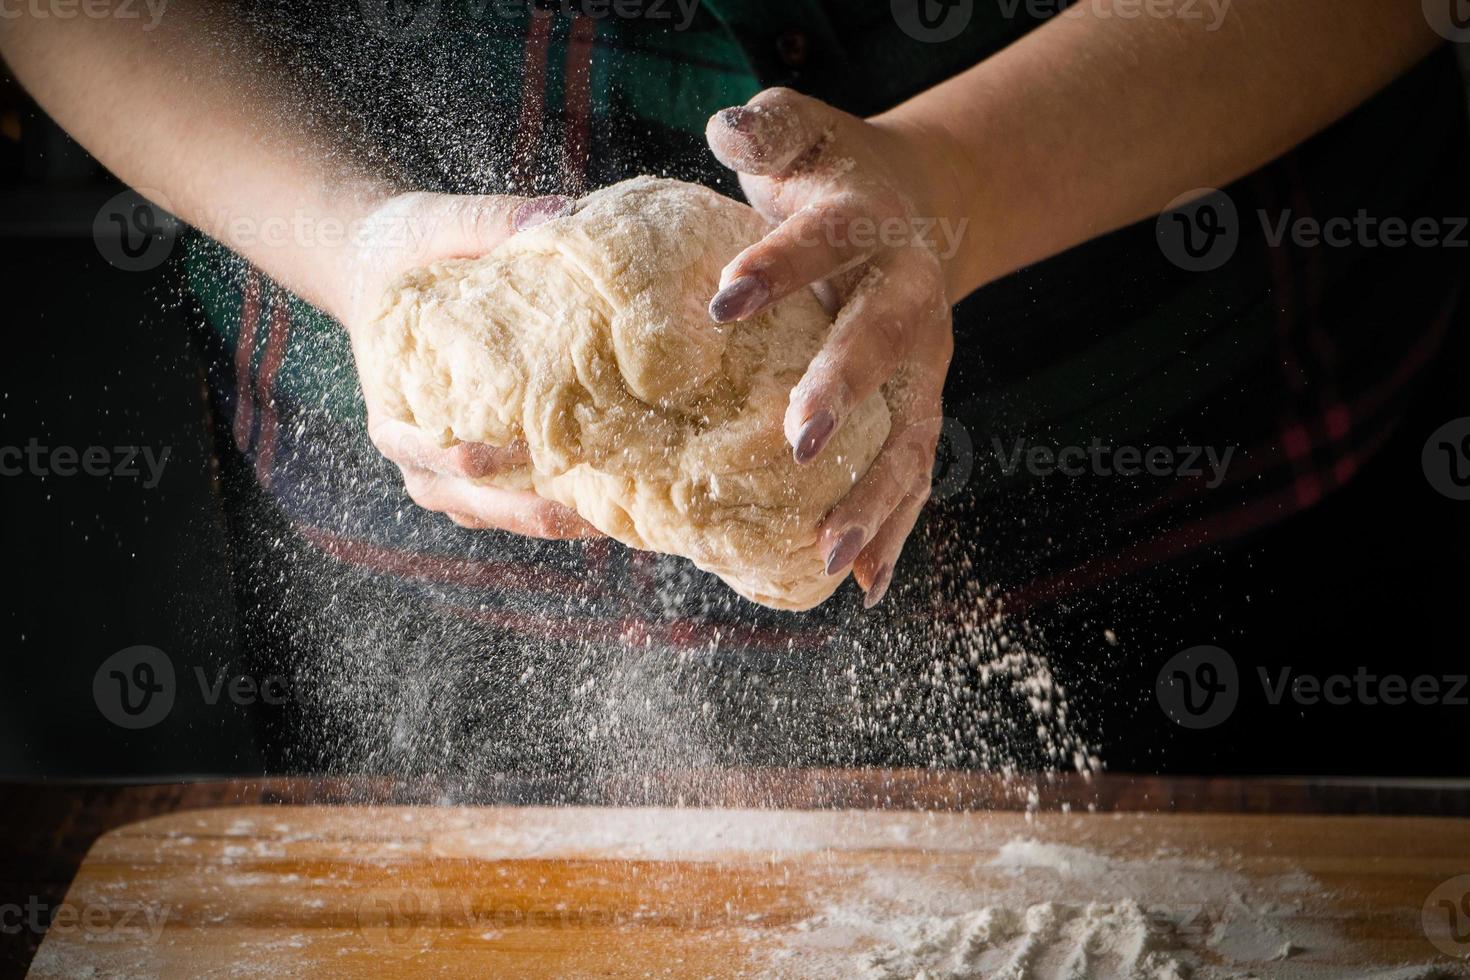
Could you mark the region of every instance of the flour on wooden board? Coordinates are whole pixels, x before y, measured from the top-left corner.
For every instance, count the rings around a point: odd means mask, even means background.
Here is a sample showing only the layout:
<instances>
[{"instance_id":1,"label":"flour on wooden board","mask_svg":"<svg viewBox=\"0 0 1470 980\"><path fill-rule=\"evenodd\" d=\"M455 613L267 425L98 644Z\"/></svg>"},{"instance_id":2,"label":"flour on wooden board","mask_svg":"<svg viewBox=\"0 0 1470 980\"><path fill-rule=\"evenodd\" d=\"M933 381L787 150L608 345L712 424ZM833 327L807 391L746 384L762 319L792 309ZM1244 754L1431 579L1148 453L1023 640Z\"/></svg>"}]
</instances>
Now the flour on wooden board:
<instances>
[{"instance_id":1,"label":"flour on wooden board","mask_svg":"<svg viewBox=\"0 0 1470 980\"><path fill-rule=\"evenodd\" d=\"M1330 895L1317 880L1302 872L1254 878L1232 867L1232 855L1187 856L1162 850L1147 859L1122 859L1080 846L1018 838L1005 842L969 886L957 887L956 879L918 870L869 872L854 891L831 900L818 914L801 922L769 964L772 975L864 977L879 980L1263 980L1419 980L1470 975L1432 964L1358 965L1346 969L1335 955L1346 942L1323 912Z\"/></svg>"}]
</instances>

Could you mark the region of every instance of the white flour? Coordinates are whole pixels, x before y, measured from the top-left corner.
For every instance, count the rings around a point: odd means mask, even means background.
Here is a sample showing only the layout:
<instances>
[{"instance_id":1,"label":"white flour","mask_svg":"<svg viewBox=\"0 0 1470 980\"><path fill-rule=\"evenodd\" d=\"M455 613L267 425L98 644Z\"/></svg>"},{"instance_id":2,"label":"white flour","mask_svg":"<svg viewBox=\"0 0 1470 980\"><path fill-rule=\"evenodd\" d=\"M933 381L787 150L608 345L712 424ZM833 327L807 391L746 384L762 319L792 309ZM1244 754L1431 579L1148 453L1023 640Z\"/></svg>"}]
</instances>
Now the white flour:
<instances>
[{"instance_id":1,"label":"white flour","mask_svg":"<svg viewBox=\"0 0 1470 980\"><path fill-rule=\"evenodd\" d=\"M1229 853L1187 858L1161 850L1145 858L1124 859L1078 846L1018 838L1004 842L990 861L970 869L873 873L799 926L770 967L775 976L865 977L874 980L1277 980L1423 980L1470 975L1445 964L1344 965L1345 938L1333 927L1329 894L1315 878L1301 872L1253 878L1234 867L1239 861Z\"/></svg>"}]
</instances>

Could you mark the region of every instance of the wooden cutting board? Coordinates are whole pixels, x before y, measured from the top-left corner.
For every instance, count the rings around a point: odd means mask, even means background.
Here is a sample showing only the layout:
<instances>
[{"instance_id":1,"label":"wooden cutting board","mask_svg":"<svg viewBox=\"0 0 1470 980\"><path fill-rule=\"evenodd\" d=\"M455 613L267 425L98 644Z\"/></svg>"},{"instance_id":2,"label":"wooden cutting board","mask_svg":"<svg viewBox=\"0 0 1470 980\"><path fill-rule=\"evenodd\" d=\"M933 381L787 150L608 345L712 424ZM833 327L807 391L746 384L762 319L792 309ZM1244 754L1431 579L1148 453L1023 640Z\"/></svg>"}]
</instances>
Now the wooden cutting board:
<instances>
[{"instance_id":1,"label":"wooden cutting board","mask_svg":"<svg viewBox=\"0 0 1470 980\"><path fill-rule=\"evenodd\" d=\"M915 975L992 975L1001 963L1037 976L1084 957L1083 976L1108 976L1114 925L1141 909L1163 959L1258 976L1370 976L1372 967L1406 966L1400 977L1470 976L1468 919L1450 919L1469 904L1470 822L1454 819L1187 815L969 813L672 809L246 807L179 813L123 827L98 839L81 868L32 965L31 977L454 977Z\"/></svg>"}]
</instances>

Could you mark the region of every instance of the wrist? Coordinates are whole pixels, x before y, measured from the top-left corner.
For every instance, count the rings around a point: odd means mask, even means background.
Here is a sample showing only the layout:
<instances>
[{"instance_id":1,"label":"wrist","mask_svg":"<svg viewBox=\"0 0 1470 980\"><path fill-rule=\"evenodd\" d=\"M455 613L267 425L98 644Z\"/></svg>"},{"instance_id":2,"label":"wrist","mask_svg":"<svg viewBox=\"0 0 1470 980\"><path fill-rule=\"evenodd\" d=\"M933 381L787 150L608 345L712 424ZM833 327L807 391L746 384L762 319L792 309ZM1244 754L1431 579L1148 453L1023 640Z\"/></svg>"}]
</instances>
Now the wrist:
<instances>
[{"instance_id":1,"label":"wrist","mask_svg":"<svg viewBox=\"0 0 1470 980\"><path fill-rule=\"evenodd\" d=\"M992 277L985 275L978 215L978 193L977 168L959 139L943 124L920 117L900 107L868 120L897 142L892 158L911 170L907 182L915 191L916 216L930 228L928 236L943 267L949 301L957 302Z\"/></svg>"},{"instance_id":2,"label":"wrist","mask_svg":"<svg viewBox=\"0 0 1470 980\"><path fill-rule=\"evenodd\" d=\"M361 268L367 240L374 236L375 215L387 198L371 187L354 186L337 189L316 188L313 192L294 195L263 193L243 195L240 204L204 211L193 218L196 225L263 272L283 288L341 321L351 313L353 281Z\"/></svg>"},{"instance_id":3,"label":"wrist","mask_svg":"<svg viewBox=\"0 0 1470 980\"><path fill-rule=\"evenodd\" d=\"M362 302L370 283L379 278L377 270L384 265L387 246L399 240L408 243L415 240L399 226L408 219L406 201L410 196L378 183L364 183L340 188L328 198L327 207L333 225L344 230L340 242L322 249L315 262L313 291L319 296L318 306L349 330L361 316Z\"/></svg>"}]
</instances>

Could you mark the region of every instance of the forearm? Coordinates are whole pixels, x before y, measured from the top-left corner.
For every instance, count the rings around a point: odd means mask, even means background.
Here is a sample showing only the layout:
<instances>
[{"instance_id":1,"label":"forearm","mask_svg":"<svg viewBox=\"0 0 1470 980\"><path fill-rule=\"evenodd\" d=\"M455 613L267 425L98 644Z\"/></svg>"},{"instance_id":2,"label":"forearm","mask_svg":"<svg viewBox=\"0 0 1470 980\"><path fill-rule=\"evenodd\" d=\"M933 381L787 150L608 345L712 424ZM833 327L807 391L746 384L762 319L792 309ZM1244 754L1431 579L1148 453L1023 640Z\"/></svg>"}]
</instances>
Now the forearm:
<instances>
[{"instance_id":1,"label":"forearm","mask_svg":"<svg viewBox=\"0 0 1470 980\"><path fill-rule=\"evenodd\" d=\"M387 196L390 189L352 166L349 155L309 128L291 108L303 104L280 78L252 63L240 30L207 0L174 0L151 31L138 20L82 17L71 19L28 17L0 20L0 53L39 104L83 146L131 187L158 194L175 214L247 257L288 288L317 304L334 308L350 243L344 230Z\"/></svg>"},{"instance_id":2,"label":"forearm","mask_svg":"<svg viewBox=\"0 0 1470 980\"><path fill-rule=\"evenodd\" d=\"M967 246L950 266L951 293L956 300L982 284L1092 238L1157 213L1182 194L1201 187L1218 187L1247 174L1342 116L1427 54L1439 40L1425 22L1417 0L1234 0L1216 31L1206 31L1209 20L1137 15L1138 3L1122 2L1133 17L1120 16L1112 0L1087 0L995 56L874 120L928 136L944 145L934 176L940 213L969 219Z\"/></svg>"}]
</instances>

